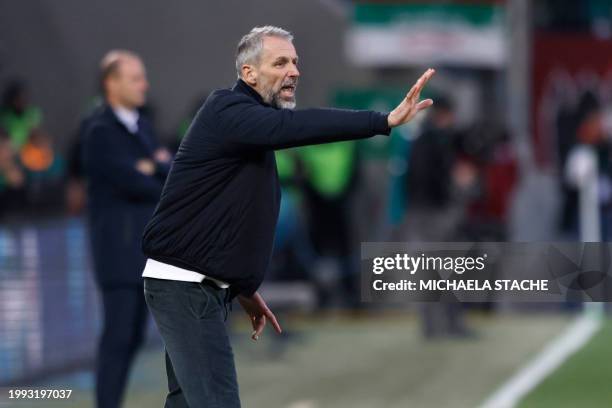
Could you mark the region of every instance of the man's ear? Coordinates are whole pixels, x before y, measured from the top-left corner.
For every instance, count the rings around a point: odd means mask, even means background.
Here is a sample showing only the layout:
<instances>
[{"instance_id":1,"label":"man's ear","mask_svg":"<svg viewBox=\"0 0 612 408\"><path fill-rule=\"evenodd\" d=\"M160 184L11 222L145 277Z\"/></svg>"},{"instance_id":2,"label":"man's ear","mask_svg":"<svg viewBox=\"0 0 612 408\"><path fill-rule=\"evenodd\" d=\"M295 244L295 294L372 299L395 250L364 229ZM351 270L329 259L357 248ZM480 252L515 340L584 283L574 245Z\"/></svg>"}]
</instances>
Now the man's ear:
<instances>
[{"instance_id":1,"label":"man's ear","mask_svg":"<svg viewBox=\"0 0 612 408\"><path fill-rule=\"evenodd\" d=\"M248 84L254 87L257 85L257 73L255 69L250 65L246 64L242 66L242 79Z\"/></svg>"},{"instance_id":2,"label":"man's ear","mask_svg":"<svg viewBox=\"0 0 612 408\"><path fill-rule=\"evenodd\" d=\"M105 89L107 93L115 93L116 85L116 78L110 76L104 80L103 85L103 89Z\"/></svg>"}]
</instances>

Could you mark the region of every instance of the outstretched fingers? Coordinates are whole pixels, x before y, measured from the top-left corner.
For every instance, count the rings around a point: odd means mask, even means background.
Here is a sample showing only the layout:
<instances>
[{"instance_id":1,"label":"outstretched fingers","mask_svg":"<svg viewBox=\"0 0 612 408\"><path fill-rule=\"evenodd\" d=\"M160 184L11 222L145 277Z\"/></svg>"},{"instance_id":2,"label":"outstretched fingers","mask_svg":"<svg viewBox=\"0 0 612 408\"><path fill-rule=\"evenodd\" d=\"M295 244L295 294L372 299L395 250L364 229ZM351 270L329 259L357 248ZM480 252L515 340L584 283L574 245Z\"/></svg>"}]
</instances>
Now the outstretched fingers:
<instances>
[{"instance_id":1,"label":"outstretched fingers","mask_svg":"<svg viewBox=\"0 0 612 408\"><path fill-rule=\"evenodd\" d=\"M423 74L421 76L407 94L406 99L410 100L414 98L418 99L418 97L423 88L426 84L431 78L435 72L435 70L430 68Z\"/></svg>"}]
</instances>

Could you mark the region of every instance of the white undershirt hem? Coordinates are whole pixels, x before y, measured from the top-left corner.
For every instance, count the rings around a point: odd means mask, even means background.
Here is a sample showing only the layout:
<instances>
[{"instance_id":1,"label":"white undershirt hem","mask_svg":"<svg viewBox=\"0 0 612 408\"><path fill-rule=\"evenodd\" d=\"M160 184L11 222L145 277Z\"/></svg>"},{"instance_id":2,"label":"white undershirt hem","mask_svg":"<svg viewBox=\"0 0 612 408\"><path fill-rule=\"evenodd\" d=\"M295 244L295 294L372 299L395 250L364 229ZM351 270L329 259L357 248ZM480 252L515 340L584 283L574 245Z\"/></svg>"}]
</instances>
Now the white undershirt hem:
<instances>
[{"instance_id":1,"label":"white undershirt hem","mask_svg":"<svg viewBox=\"0 0 612 408\"><path fill-rule=\"evenodd\" d=\"M185 281L190 282L201 282L205 279L209 279L216 283L220 288L229 288L229 284L220 280L192 271L157 261L149 258L146 262L142 277L171 280Z\"/></svg>"}]
</instances>

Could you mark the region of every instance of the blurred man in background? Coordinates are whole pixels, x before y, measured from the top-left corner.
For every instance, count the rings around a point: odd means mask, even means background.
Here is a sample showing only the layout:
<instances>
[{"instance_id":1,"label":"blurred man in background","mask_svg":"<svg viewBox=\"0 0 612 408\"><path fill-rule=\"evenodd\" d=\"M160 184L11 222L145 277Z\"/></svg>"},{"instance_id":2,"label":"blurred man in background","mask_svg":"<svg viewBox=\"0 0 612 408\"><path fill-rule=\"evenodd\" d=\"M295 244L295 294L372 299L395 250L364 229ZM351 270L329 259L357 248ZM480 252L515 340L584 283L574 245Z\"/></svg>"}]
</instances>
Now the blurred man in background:
<instances>
[{"instance_id":1,"label":"blurred man in background","mask_svg":"<svg viewBox=\"0 0 612 408\"><path fill-rule=\"evenodd\" d=\"M42 119L42 114L39 108L31 105L29 99L28 89L24 81L18 80L14 80L8 84L4 92L2 106L0 109L0 125L5 129L9 136L14 149L19 150L27 141L32 130L40 126Z\"/></svg>"},{"instance_id":2,"label":"blurred man in background","mask_svg":"<svg viewBox=\"0 0 612 408\"><path fill-rule=\"evenodd\" d=\"M86 120L83 128L83 148L85 172L88 179L88 206L91 241L96 281L101 291L104 310L104 326L98 353L96 375L96 399L98 408L108 408L120 406L131 364L138 348L143 343L147 319L141 275L145 260L140 250L141 234L157 203L169 168L170 154L158 146L151 125L138 111L144 104L148 85L144 65L137 55L128 51L111 51L101 61L101 81L105 103Z\"/></svg>"},{"instance_id":3,"label":"blurred man in background","mask_svg":"<svg viewBox=\"0 0 612 408\"><path fill-rule=\"evenodd\" d=\"M345 142L311 146L300 149L300 157L303 163L305 178L304 188L307 213L309 218L308 226L310 238L318 259L313 273L318 295L318 304L320 308L329 307L333 299L345 295L344 303L354 309L360 307L358 269L354 250L360 246L353 238L355 234L350 218L353 196L358 177L357 141L345 141Z\"/></svg>"},{"instance_id":4,"label":"blurred man in background","mask_svg":"<svg viewBox=\"0 0 612 408\"><path fill-rule=\"evenodd\" d=\"M22 205L21 194L20 194L25 182L25 177L22 170L17 162L15 153L9 136L4 129L0 126L0 220L4 215L4 213L15 209Z\"/></svg>"},{"instance_id":5,"label":"blurred man in background","mask_svg":"<svg viewBox=\"0 0 612 408\"><path fill-rule=\"evenodd\" d=\"M410 154L407 190L408 194L408 208L402 230L403 239L412 242L451 242L457 239L457 231L465 216L467 192L475 181L475 168L459 158L458 150L459 142L454 108L450 99L444 96L439 96L424 125L421 133L415 141ZM421 313L424 335L428 338L439 336L465 336L471 333L464 324L461 304L432 302L421 305Z\"/></svg>"}]
</instances>

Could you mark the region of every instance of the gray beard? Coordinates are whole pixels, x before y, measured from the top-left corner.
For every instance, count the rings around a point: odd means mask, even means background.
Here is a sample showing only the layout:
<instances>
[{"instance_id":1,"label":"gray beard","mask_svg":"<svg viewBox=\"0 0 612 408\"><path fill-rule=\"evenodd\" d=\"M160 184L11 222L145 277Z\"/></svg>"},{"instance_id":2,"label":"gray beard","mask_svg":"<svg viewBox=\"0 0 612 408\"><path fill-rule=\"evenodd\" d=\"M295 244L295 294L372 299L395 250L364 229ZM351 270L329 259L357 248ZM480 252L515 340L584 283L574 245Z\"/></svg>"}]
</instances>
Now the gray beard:
<instances>
[{"instance_id":1,"label":"gray beard","mask_svg":"<svg viewBox=\"0 0 612 408\"><path fill-rule=\"evenodd\" d=\"M296 105L295 99L291 101L283 100L280 95L281 90L277 93L273 93L271 89L264 98L264 103L265 102L276 108L283 109L295 109Z\"/></svg>"}]
</instances>

